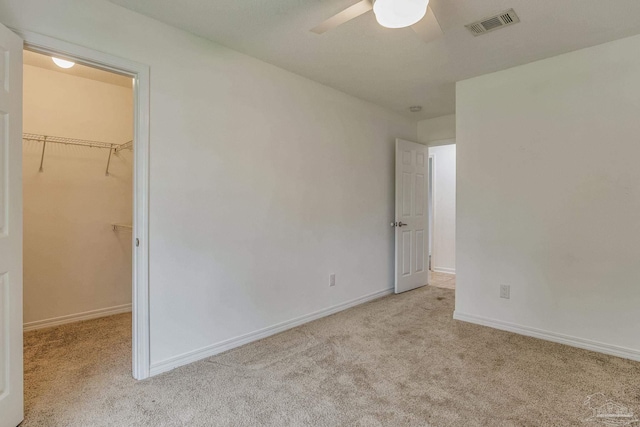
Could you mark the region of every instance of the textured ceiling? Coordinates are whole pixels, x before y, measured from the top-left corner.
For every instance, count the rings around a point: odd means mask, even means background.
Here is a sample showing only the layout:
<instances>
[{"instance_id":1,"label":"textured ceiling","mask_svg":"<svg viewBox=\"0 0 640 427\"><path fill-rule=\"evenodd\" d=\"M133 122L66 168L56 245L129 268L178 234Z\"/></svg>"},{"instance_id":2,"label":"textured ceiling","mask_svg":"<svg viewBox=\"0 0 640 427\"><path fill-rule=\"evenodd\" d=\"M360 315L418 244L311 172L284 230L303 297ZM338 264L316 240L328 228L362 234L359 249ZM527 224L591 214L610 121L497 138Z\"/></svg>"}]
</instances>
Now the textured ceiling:
<instances>
[{"instance_id":1,"label":"textured ceiling","mask_svg":"<svg viewBox=\"0 0 640 427\"><path fill-rule=\"evenodd\" d=\"M435 117L454 112L456 81L523 64L536 60L640 33L640 0L431 0L431 4L444 32L444 36L429 44L422 43L410 28L391 30L379 26L370 12L322 35L311 33L309 29L359 0L109 0L115 3L188 31L368 101L393 109L415 119ZM477 37L472 36L464 25L513 7L521 19L521 23ZM423 105L422 113L408 113L410 105Z\"/></svg>"}]
</instances>

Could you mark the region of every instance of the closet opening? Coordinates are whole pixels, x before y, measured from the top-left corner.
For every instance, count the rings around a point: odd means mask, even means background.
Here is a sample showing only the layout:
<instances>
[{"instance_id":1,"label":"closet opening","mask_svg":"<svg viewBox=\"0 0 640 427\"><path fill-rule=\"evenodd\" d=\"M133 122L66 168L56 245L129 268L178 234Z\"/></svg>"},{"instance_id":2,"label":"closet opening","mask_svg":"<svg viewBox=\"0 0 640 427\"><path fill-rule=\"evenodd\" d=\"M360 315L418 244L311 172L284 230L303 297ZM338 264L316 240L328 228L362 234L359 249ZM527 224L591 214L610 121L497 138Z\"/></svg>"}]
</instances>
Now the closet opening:
<instances>
[{"instance_id":1,"label":"closet opening","mask_svg":"<svg viewBox=\"0 0 640 427\"><path fill-rule=\"evenodd\" d=\"M27 411L30 398L37 397L40 403L49 393L52 400L61 391L48 388L48 380L64 375L69 382L82 381L83 376L93 375L132 377L132 311L134 248L134 184L135 180L134 141L135 115L134 78L25 49L23 59L23 286L25 393Z\"/></svg>"},{"instance_id":2,"label":"closet opening","mask_svg":"<svg viewBox=\"0 0 640 427\"><path fill-rule=\"evenodd\" d=\"M455 244L456 222L456 150L455 139L437 141L438 145L431 145L428 150L429 154L428 168L429 180L429 187L428 202L430 239L429 246L429 257L430 283L434 286L455 289L455 267L456 259Z\"/></svg>"}]
</instances>

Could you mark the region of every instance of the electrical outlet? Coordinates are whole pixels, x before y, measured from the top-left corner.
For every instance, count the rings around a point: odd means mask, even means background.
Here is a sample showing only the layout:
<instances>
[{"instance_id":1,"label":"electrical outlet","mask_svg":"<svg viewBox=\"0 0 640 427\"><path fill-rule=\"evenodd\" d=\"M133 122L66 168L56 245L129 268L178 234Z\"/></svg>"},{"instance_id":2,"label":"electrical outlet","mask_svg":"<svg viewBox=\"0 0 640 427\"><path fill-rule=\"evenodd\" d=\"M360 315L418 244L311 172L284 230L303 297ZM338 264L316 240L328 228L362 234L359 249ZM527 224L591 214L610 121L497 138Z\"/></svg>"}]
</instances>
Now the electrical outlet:
<instances>
[{"instance_id":1,"label":"electrical outlet","mask_svg":"<svg viewBox=\"0 0 640 427\"><path fill-rule=\"evenodd\" d=\"M500 285L500 298L509 299L510 299L510 285Z\"/></svg>"},{"instance_id":2,"label":"electrical outlet","mask_svg":"<svg viewBox=\"0 0 640 427\"><path fill-rule=\"evenodd\" d=\"M336 279L335 274L331 274L330 277L330 287L332 287L336 285Z\"/></svg>"}]
</instances>

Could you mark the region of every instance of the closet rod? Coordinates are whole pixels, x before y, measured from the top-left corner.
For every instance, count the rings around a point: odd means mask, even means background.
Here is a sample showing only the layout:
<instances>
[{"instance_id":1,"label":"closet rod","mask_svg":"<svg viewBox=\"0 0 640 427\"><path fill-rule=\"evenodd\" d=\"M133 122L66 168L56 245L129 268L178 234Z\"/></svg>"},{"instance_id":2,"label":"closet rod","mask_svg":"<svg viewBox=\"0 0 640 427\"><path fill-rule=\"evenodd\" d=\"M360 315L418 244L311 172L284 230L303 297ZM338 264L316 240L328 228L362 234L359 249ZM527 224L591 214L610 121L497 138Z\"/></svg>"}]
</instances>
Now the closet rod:
<instances>
[{"instance_id":1,"label":"closet rod","mask_svg":"<svg viewBox=\"0 0 640 427\"><path fill-rule=\"evenodd\" d=\"M133 140L122 144L116 144L98 141L84 140L80 139L52 136L27 133L23 133L23 141L33 141L42 142L43 146L39 171L43 173L43 165L46 146L49 142L67 145L72 145L96 148L103 148L109 150L109 154L106 167L105 175L109 177L109 170L111 155L113 152L117 153L124 149L132 149L133 145Z\"/></svg>"}]
</instances>

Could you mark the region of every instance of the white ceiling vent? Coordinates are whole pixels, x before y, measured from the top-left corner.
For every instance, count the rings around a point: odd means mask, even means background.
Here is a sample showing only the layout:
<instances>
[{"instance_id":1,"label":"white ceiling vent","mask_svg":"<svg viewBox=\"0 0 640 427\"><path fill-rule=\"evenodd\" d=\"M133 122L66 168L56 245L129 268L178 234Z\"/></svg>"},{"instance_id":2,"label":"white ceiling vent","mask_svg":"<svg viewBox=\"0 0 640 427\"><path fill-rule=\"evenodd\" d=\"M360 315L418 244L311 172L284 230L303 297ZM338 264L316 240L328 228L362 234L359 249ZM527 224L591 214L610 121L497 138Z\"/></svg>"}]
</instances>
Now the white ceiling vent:
<instances>
[{"instance_id":1,"label":"white ceiling vent","mask_svg":"<svg viewBox=\"0 0 640 427\"><path fill-rule=\"evenodd\" d=\"M464 26L475 36L478 36L497 29L501 28L520 22L520 20L513 9L510 9L499 14L485 18L479 21Z\"/></svg>"}]
</instances>

